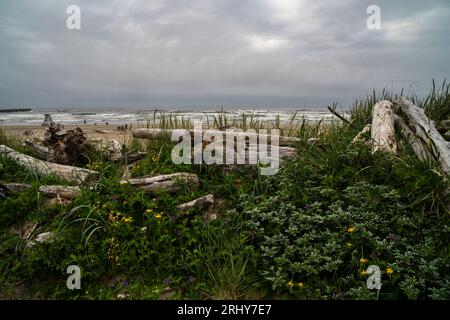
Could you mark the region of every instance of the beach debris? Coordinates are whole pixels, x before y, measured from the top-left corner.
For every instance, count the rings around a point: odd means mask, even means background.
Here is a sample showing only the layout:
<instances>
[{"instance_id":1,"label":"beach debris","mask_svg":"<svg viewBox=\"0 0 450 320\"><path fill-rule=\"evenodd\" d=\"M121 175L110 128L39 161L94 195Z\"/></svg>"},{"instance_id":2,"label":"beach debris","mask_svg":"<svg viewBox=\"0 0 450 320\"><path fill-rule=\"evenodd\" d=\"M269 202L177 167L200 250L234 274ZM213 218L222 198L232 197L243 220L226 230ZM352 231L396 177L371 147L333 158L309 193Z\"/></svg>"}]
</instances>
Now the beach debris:
<instances>
[{"instance_id":1,"label":"beach debris","mask_svg":"<svg viewBox=\"0 0 450 320\"><path fill-rule=\"evenodd\" d=\"M39 243L41 244L54 242L53 241L54 239L54 235L52 232L48 231L48 232L41 233L36 236L35 239L32 240L27 242L26 247L32 247Z\"/></svg>"},{"instance_id":2,"label":"beach debris","mask_svg":"<svg viewBox=\"0 0 450 320\"><path fill-rule=\"evenodd\" d=\"M331 108L333 107L328 106L328 110L334 115L344 122L349 125L351 125L351 122L347 120L344 116L340 115L335 109L335 107Z\"/></svg>"},{"instance_id":3,"label":"beach debris","mask_svg":"<svg viewBox=\"0 0 450 320\"><path fill-rule=\"evenodd\" d=\"M135 162L143 159L147 156L148 152L144 152L139 151L135 152L131 152L126 154L126 158L128 163Z\"/></svg>"},{"instance_id":4,"label":"beach debris","mask_svg":"<svg viewBox=\"0 0 450 320\"><path fill-rule=\"evenodd\" d=\"M78 183L78 184L97 179L99 175L98 172L79 167L59 164L37 159L33 157L18 152L4 145L0 145L0 153L10 159L23 166L29 170L43 176L55 175L70 182Z\"/></svg>"},{"instance_id":5,"label":"beach debris","mask_svg":"<svg viewBox=\"0 0 450 320\"><path fill-rule=\"evenodd\" d=\"M123 148L119 141L118 141L114 139L110 141L107 150L109 153L110 159L113 161L118 161L122 159L123 157L122 150Z\"/></svg>"},{"instance_id":6,"label":"beach debris","mask_svg":"<svg viewBox=\"0 0 450 320\"><path fill-rule=\"evenodd\" d=\"M450 150L448 142L444 138L437 130L433 122L429 120L425 114L424 110L420 108L404 97L399 97L394 103L399 106L408 120L408 125L414 133L417 138L422 140L428 151L434 160L438 162L445 173L450 177Z\"/></svg>"},{"instance_id":7,"label":"beach debris","mask_svg":"<svg viewBox=\"0 0 450 320\"><path fill-rule=\"evenodd\" d=\"M72 199L80 195L81 195L81 191L79 187L77 186L71 186L49 185L44 185L39 187L39 192L43 193L48 196L51 197L56 197L66 199Z\"/></svg>"},{"instance_id":8,"label":"beach debris","mask_svg":"<svg viewBox=\"0 0 450 320\"><path fill-rule=\"evenodd\" d=\"M54 126L49 126L45 134L43 142L44 146L48 147L50 151L46 161L62 164L71 164L82 163L86 160L82 153L85 151L85 144L86 138L82 130L78 127L74 130L68 130L66 131Z\"/></svg>"},{"instance_id":9,"label":"beach debris","mask_svg":"<svg viewBox=\"0 0 450 320\"><path fill-rule=\"evenodd\" d=\"M393 102L386 100L380 101L374 105L372 113L372 123L365 126L363 130L353 139L353 143L360 141L364 141L370 131L370 139L366 142L372 146L373 152L380 151L396 154L398 150L398 146L395 134L395 129L398 129L403 139L411 146L414 153L420 161L434 161L438 163L444 173L450 177L450 143L445 140L445 135L436 128L435 123L426 117L424 109L418 107L412 102L404 97L400 97ZM450 120L441 121L441 126L450 125ZM394 113L401 110L402 116Z\"/></svg>"},{"instance_id":10,"label":"beach debris","mask_svg":"<svg viewBox=\"0 0 450 320\"><path fill-rule=\"evenodd\" d=\"M395 125L400 131L402 135L408 142L411 146L415 154L419 160L424 161L431 159L431 155L423 141L418 137L417 137L413 131L400 116L395 115L394 117Z\"/></svg>"},{"instance_id":11,"label":"beach debris","mask_svg":"<svg viewBox=\"0 0 450 320\"><path fill-rule=\"evenodd\" d=\"M177 209L181 211L186 211L193 208L205 208L214 204L214 196L213 194L209 194L207 195L193 200L189 202L178 205L177 204Z\"/></svg>"},{"instance_id":12,"label":"beach debris","mask_svg":"<svg viewBox=\"0 0 450 320\"><path fill-rule=\"evenodd\" d=\"M367 124L355 137L352 141L353 145L354 144L361 142L366 142L367 144L367 137L370 137L371 129L372 124Z\"/></svg>"},{"instance_id":13,"label":"beach debris","mask_svg":"<svg viewBox=\"0 0 450 320\"><path fill-rule=\"evenodd\" d=\"M150 177L152 176L147 176L143 177L126 179L120 181L120 184L130 184L130 185L142 188L145 192L149 193L153 193L160 189L166 190L168 192L176 192L180 190L182 184L187 184L196 188L200 185L199 180L197 175L188 173L172 173L174 174L161 175Z\"/></svg>"},{"instance_id":14,"label":"beach debris","mask_svg":"<svg viewBox=\"0 0 450 320\"><path fill-rule=\"evenodd\" d=\"M48 185L43 185L38 188L39 192L44 194L49 197L59 197L65 199L73 199L81 194L81 189L77 186ZM16 183L0 182L0 189L5 191L5 193L12 193L21 192L32 188L32 184L22 183Z\"/></svg>"},{"instance_id":15,"label":"beach debris","mask_svg":"<svg viewBox=\"0 0 450 320\"><path fill-rule=\"evenodd\" d=\"M24 141L25 146L26 146L39 156L40 158L44 159L48 159L48 158L50 154L51 153L49 148L33 142L29 141Z\"/></svg>"},{"instance_id":16,"label":"beach debris","mask_svg":"<svg viewBox=\"0 0 450 320\"><path fill-rule=\"evenodd\" d=\"M195 130L179 129L140 128L132 130L132 135L134 138L145 139L153 139L159 136L163 135L167 135L171 136L175 132L188 131L192 137L196 134ZM236 129L230 129L226 131L215 129L209 129L208 131L210 134L215 136L222 135L225 142L225 135L231 139L242 138L258 138L259 134L255 132L246 132L240 131ZM291 146L301 141L301 139L294 137L283 136L279 136L279 146ZM203 135L204 131L197 133ZM270 134L268 134L268 138L270 138Z\"/></svg>"},{"instance_id":17,"label":"beach debris","mask_svg":"<svg viewBox=\"0 0 450 320\"><path fill-rule=\"evenodd\" d=\"M45 118L42 124L41 125L41 126L46 127L50 127L55 126L55 124L50 114L45 114L44 116Z\"/></svg>"},{"instance_id":18,"label":"beach debris","mask_svg":"<svg viewBox=\"0 0 450 320\"><path fill-rule=\"evenodd\" d=\"M397 143L395 135L395 123L394 121L395 107L393 103L387 100L383 100L375 104L373 108L372 115L371 134L371 138L373 145L373 152L380 151L380 150L396 154L397 150Z\"/></svg>"}]
</instances>

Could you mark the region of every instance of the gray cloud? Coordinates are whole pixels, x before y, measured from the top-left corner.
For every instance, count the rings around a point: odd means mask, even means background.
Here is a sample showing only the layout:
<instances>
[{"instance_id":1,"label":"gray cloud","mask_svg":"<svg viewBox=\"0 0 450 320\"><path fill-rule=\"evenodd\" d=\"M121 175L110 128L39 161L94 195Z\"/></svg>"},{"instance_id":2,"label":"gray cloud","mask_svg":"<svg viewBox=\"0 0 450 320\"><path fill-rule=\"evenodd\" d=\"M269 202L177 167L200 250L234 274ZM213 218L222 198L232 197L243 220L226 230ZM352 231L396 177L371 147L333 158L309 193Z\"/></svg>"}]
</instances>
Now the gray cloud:
<instances>
[{"instance_id":1,"label":"gray cloud","mask_svg":"<svg viewBox=\"0 0 450 320\"><path fill-rule=\"evenodd\" d=\"M450 31L450 6L447 0L417 1L371 1L349 0L338 1L290 0L215 0L171 0L130 0L126 1L48 0L39 2L28 0L4 0L0 5L0 106L82 106L225 105L284 106L324 105L335 100L348 102L369 92L372 88L381 89L385 87L396 90L412 85L419 94L426 91L433 77L439 81L449 74ZM65 28L66 9L69 4L79 4L82 15L82 30L70 31ZM366 28L366 7L374 3L381 7L382 30L372 32Z\"/></svg>"}]
</instances>

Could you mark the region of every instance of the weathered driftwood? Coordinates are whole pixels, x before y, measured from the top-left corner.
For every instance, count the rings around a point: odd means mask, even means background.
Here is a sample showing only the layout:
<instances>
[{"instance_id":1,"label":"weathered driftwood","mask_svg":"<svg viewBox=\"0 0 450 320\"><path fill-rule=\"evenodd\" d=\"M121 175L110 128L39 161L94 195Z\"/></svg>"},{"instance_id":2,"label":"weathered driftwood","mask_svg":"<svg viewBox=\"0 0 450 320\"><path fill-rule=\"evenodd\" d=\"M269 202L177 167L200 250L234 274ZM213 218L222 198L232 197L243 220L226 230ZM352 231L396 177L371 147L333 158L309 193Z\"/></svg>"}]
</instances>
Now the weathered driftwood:
<instances>
[{"instance_id":1,"label":"weathered driftwood","mask_svg":"<svg viewBox=\"0 0 450 320\"><path fill-rule=\"evenodd\" d=\"M182 131L185 129L174 129L142 128L132 130L132 134L134 138L147 139L152 139L158 136L163 134L172 135L173 132L178 131ZM235 131L232 129L225 131L214 129L207 130L217 135L223 134L222 135L228 134L227 135L237 138L238 137L258 137L259 133L250 133L238 131ZM300 141L300 138L293 137L279 136L279 146L291 146ZM189 132L192 137L194 134L194 130L184 130ZM202 135L204 132L202 130ZM267 136L270 137L270 135Z\"/></svg>"},{"instance_id":2,"label":"weathered driftwood","mask_svg":"<svg viewBox=\"0 0 450 320\"><path fill-rule=\"evenodd\" d=\"M177 209L181 211L186 211L193 208L200 208L200 207L204 208L214 204L214 194L210 194L203 197L196 199L193 200L189 202L181 204L177 206Z\"/></svg>"},{"instance_id":3,"label":"weathered driftwood","mask_svg":"<svg viewBox=\"0 0 450 320\"><path fill-rule=\"evenodd\" d=\"M122 149L122 144L118 141L114 139L108 143L109 145L107 149L107 150L109 153L110 159L113 161L119 161L123 158Z\"/></svg>"},{"instance_id":4,"label":"weathered driftwood","mask_svg":"<svg viewBox=\"0 0 450 320\"><path fill-rule=\"evenodd\" d=\"M75 186L48 185L43 185L38 188L39 191L47 196L52 197L59 197L65 199L72 199L80 195L81 191L79 187ZM21 192L32 188L32 184L22 183L14 183L0 182L0 186L1 186L11 192Z\"/></svg>"},{"instance_id":5,"label":"weathered driftwood","mask_svg":"<svg viewBox=\"0 0 450 320\"><path fill-rule=\"evenodd\" d=\"M44 186L40 186L39 188L39 192L43 193L48 196L51 197L59 197L65 199L72 199L80 195L81 195L81 191L79 187L75 186L66 186L50 185L46 185Z\"/></svg>"},{"instance_id":6,"label":"weathered driftwood","mask_svg":"<svg viewBox=\"0 0 450 320\"><path fill-rule=\"evenodd\" d=\"M21 183L16 183L0 182L0 186L10 192L21 192L32 188L32 186L31 184Z\"/></svg>"},{"instance_id":7,"label":"weathered driftwood","mask_svg":"<svg viewBox=\"0 0 450 320\"><path fill-rule=\"evenodd\" d=\"M436 129L432 121L429 120L425 114L423 109L419 108L407 99L403 97L399 97L395 102L402 110L408 119L409 125L417 136L423 140L434 159L439 162L444 172L450 177L450 150L447 142L439 133Z\"/></svg>"},{"instance_id":8,"label":"weathered driftwood","mask_svg":"<svg viewBox=\"0 0 450 320\"><path fill-rule=\"evenodd\" d=\"M173 173L175 174L162 175L151 177L147 177L133 178L119 181L122 184L128 184L142 188L146 192L153 193L159 189L163 189L169 192L177 192L180 188L179 182L186 183L198 187L199 185L199 180L196 174L182 173Z\"/></svg>"},{"instance_id":9,"label":"weathered driftwood","mask_svg":"<svg viewBox=\"0 0 450 320\"><path fill-rule=\"evenodd\" d=\"M34 143L30 141L24 141L25 145L33 151L42 158L47 159L49 159L48 158L50 154L50 149L47 147Z\"/></svg>"},{"instance_id":10,"label":"weathered driftwood","mask_svg":"<svg viewBox=\"0 0 450 320\"><path fill-rule=\"evenodd\" d=\"M371 133L371 137L373 145L373 153L380 150L395 153L397 152L397 144L395 136L395 132L394 115L395 108L393 103L387 100L383 100L375 104L373 108L372 117Z\"/></svg>"},{"instance_id":11,"label":"weathered driftwood","mask_svg":"<svg viewBox=\"0 0 450 320\"><path fill-rule=\"evenodd\" d=\"M401 117L395 115L394 117L395 123L402 135L408 142L411 146L415 154L419 160L423 161L431 159L431 155L426 146L421 138L415 135L411 129Z\"/></svg>"},{"instance_id":12,"label":"weathered driftwood","mask_svg":"<svg viewBox=\"0 0 450 320\"><path fill-rule=\"evenodd\" d=\"M355 144L359 142L362 142L367 140L365 137L365 136L370 134L371 130L371 124L367 124L355 137L352 141L353 144Z\"/></svg>"},{"instance_id":13,"label":"weathered driftwood","mask_svg":"<svg viewBox=\"0 0 450 320\"><path fill-rule=\"evenodd\" d=\"M55 175L70 182L81 183L94 180L98 178L98 172L82 168L72 166L57 164L41 160L35 158L18 152L4 145L0 145L0 154L5 156L39 175Z\"/></svg>"},{"instance_id":14,"label":"weathered driftwood","mask_svg":"<svg viewBox=\"0 0 450 320\"><path fill-rule=\"evenodd\" d=\"M330 112L341 120L350 125L351 123L344 117L339 114L335 109L330 107L329 105L328 108L328 109Z\"/></svg>"},{"instance_id":15,"label":"weathered driftwood","mask_svg":"<svg viewBox=\"0 0 450 320\"><path fill-rule=\"evenodd\" d=\"M49 148L49 153L46 160L55 163L67 165L75 164L75 163L86 160L83 154L85 147L86 138L82 130L78 127L74 130L63 130L52 122L50 123L44 136L43 145Z\"/></svg>"},{"instance_id":16,"label":"weathered driftwood","mask_svg":"<svg viewBox=\"0 0 450 320\"><path fill-rule=\"evenodd\" d=\"M141 160L146 157L148 153L147 152L143 152L139 151L138 152L134 152L126 154L126 158L128 162L129 163Z\"/></svg>"}]
</instances>

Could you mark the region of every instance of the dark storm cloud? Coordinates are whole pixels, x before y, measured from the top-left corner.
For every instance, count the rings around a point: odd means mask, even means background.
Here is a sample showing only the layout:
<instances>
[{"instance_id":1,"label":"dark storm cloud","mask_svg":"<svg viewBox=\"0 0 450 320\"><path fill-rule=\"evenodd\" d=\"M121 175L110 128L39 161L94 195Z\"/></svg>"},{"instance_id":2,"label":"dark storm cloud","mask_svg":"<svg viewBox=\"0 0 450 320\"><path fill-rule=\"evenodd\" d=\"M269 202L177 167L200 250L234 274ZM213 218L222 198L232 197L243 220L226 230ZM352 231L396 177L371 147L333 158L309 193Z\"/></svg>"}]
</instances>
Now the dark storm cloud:
<instances>
[{"instance_id":1,"label":"dark storm cloud","mask_svg":"<svg viewBox=\"0 0 450 320\"><path fill-rule=\"evenodd\" d=\"M244 105L298 105L331 103L330 99L348 100L365 94L371 89L411 87L420 93L426 89L432 78L443 79L450 72L449 53L450 6L447 0L421 1L353 0L337 1L289 0L156 1L134 0L123 1L53 0L41 1L7 0L0 2L0 106L17 106L22 105L45 106L197 105L239 104ZM71 4L80 5L82 17L82 29L74 31L65 29L66 9ZM381 6L382 30L372 31L366 28L366 9L371 3Z\"/></svg>"}]
</instances>

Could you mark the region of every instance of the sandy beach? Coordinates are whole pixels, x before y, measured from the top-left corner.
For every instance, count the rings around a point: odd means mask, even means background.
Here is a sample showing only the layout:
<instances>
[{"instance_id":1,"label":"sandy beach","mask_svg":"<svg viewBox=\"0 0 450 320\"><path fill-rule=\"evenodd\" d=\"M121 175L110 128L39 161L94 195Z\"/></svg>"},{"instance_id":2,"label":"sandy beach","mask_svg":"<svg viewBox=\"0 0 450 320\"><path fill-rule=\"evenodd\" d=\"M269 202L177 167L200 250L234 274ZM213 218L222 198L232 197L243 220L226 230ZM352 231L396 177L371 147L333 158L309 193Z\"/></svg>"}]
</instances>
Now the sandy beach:
<instances>
[{"instance_id":1,"label":"sandy beach","mask_svg":"<svg viewBox=\"0 0 450 320\"><path fill-rule=\"evenodd\" d=\"M66 125L63 130L70 130L78 127L82 129L90 142L101 143L105 143L114 139L122 143L130 142L131 136L131 130L124 131L118 130L116 126L107 125ZM20 139L31 140L35 137L41 141L43 137L46 129L41 126L0 126L0 130L9 135L14 136Z\"/></svg>"}]
</instances>

